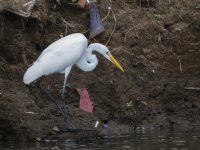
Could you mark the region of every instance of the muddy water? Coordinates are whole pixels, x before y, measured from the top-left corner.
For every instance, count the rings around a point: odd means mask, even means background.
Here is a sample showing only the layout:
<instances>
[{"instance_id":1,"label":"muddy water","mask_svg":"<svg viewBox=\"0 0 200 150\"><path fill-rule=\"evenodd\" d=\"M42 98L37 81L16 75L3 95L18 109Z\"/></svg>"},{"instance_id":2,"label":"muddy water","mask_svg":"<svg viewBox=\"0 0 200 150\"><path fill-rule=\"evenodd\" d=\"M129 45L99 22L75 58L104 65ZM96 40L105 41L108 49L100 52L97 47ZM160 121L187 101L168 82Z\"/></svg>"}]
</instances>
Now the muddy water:
<instances>
[{"instance_id":1,"label":"muddy water","mask_svg":"<svg viewBox=\"0 0 200 150\"><path fill-rule=\"evenodd\" d=\"M40 142L33 143L29 143L24 145L20 145L20 144L13 141L4 142L0 142L0 150L13 150L11 149L20 150L40 150L38 149L47 150L51 150L49 149L56 150L92 150L100 149L105 150L121 150L125 149L138 150L199 150L200 148L200 128L198 129L194 128L196 129L181 130L177 131L167 130L139 130L135 131L130 135L113 135L105 136L101 140L95 141L90 141L77 143L73 142L62 143L58 142L46 143L38 143Z\"/></svg>"}]
</instances>

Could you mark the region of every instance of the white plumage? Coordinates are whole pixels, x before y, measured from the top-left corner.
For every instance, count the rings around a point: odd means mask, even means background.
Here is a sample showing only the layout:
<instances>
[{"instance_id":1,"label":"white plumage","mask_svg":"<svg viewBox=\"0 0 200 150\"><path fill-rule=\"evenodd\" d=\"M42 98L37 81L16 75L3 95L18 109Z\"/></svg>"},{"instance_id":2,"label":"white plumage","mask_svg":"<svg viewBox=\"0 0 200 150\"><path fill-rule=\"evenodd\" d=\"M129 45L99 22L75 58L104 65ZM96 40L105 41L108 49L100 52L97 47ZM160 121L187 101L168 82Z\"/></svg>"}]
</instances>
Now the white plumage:
<instances>
[{"instance_id":1,"label":"white plumage","mask_svg":"<svg viewBox=\"0 0 200 150\"><path fill-rule=\"evenodd\" d=\"M46 76L50 74L58 72L63 73L65 73L65 80L66 80L72 66L75 64L81 69L84 71L91 71L97 67L95 66L99 63L98 62L96 55L92 54L93 51L97 51L114 64L121 70L123 71L122 67L119 64L110 53L108 49L104 45L97 43L90 44L88 48L88 41L86 37L82 34L80 33L76 33L67 36L58 40L54 42L45 49L31 67L29 67L25 74L23 78L23 82L26 84L29 84L42 76Z\"/></svg>"},{"instance_id":2,"label":"white plumage","mask_svg":"<svg viewBox=\"0 0 200 150\"><path fill-rule=\"evenodd\" d=\"M24 76L23 80L25 84L29 84L40 77L44 75L48 75L52 73L59 72L64 73L65 69L69 66L76 63L83 53L87 48L88 43L87 38L83 35L78 33L76 34L72 34L56 41L50 45L43 51L39 57L33 64L26 72Z\"/></svg>"}]
</instances>

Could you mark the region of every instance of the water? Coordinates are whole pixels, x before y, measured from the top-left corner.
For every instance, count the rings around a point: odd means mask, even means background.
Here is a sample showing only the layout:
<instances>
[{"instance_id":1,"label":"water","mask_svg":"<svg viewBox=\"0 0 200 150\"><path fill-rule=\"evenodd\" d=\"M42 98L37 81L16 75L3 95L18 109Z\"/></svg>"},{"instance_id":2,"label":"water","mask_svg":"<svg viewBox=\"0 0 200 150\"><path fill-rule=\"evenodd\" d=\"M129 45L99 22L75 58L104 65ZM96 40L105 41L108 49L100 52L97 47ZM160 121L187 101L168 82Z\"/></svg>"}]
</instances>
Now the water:
<instances>
[{"instance_id":1,"label":"water","mask_svg":"<svg viewBox=\"0 0 200 150\"><path fill-rule=\"evenodd\" d=\"M108 135L110 136L98 141L82 142L78 144L73 142L67 144L59 143L61 142L51 143L41 143L37 142L33 143L28 143L24 145L18 145L20 144L13 141L5 142L0 142L0 150L56 150L130 150L185 150L200 150L200 130L196 129L190 129L186 130L173 131L167 130L138 130L133 133L130 135Z\"/></svg>"}]
</instances>

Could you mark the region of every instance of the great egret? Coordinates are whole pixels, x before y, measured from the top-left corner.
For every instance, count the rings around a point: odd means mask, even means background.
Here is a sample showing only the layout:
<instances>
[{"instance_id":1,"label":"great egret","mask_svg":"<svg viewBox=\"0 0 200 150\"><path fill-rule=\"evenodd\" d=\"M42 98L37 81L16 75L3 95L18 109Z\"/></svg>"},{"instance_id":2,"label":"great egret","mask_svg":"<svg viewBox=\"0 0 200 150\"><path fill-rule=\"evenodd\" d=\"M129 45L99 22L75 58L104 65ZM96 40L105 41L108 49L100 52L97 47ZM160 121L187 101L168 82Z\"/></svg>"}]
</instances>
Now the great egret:
<instances>
[{"instance_id":1,"label":"great egret","mask_svg":"<svg viewBox=\"0 0 200 150\"><path fill-rule=\"evenodd\" d=\"M23 78L23 82L28 85L40 78L40 77L49 75L50 74L59 72L64 74L64 80L61 99L60 102L56 102L52 96L41 87L41 83L38 87L51 99L55 103L56 103L60 110L63 114L65 119L65 122L67 125L71 123L69 123L66 109L64 100L65 96L65 90L66 86L67 78L73 65L77 65L81 70L86 71L91 71L95 69L98 63L98 60L95 54L91 52L95 51L99 53L114 64L118 68L122 71L124 72L123 68L120 65L116 60L111 54L107 47L99 43L95 43L91 44L88 47L88 41L86 37L82 34L80 33L75 33L62 38L56 41L47 47L33 64L32 66L27 69Z\"/></svg>"}]
</instances>

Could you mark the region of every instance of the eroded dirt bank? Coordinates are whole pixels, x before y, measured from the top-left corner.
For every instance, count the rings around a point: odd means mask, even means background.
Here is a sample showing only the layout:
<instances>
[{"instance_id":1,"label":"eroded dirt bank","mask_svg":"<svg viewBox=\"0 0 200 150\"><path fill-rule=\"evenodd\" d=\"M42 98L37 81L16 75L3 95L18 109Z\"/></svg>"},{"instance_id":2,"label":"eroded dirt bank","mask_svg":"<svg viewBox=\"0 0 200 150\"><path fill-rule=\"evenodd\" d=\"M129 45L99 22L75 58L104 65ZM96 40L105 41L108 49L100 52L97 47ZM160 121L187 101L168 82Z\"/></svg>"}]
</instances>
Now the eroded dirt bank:
<instances>
[{"instance_id":1,"label":"eroded dirt bank","mask_svg":"<svg viewBox=\"0 0 200 150\"><path fill-rule=\"evenodd\" d=\"M180 0L161 2L150 1L149 6L143 0L140 6L140 1L128 0L123 1L117 0L112 2L112 9L117 20L116 25L116 29L108 43L108 47L125 69L125 73L119 72L116 68L99 56L99 64L96 70L90 73L84 73L74 67L69 77L70 88L68 91L67 101L70 116L76 127L92 129L96 120L105 119L109 113L113 113L114 117L110 123L110 128L114 129L119 128L122 130L127 126L131 126L176 127L183 126L187 127L199 121L200 117L200 74L200 13L199 2L195 0ZM84 32L87 37L89 32L85 32L89 26L89 9L79 9L68 6L56 7L54 1L40 1L36 5L30 18L25 18L6 12L1 12L0 45L0 140L9 138L11 136L20 139L28 139L32 140L38 137L42 137L50 133L55 125L60 127L63 126L63 120L61 115L56 107L53 103L49 102L47 98L34 87L30 89L25 86L22 81L23 74L27 68L39 55L43 49L62 35L78 32ZM95 105L95 109L93 114L86 113L78 110L78 103L79 97L74 87L86 87ZM105 29L105 33L98 37L89 41L106 44L114 27L114 20L111 12L109 16L104 21ZM63 80L63 75L51 75L44 83L51 91L56 96L61 88ZM102 18L107 15L108 7L106 0L102 0L99 4L100 11ZM69 24L66 32L66 26L60 18L63 17ZM127 107L127 103L132 101L132 107Z\"/></svg>"}]
</instances>

